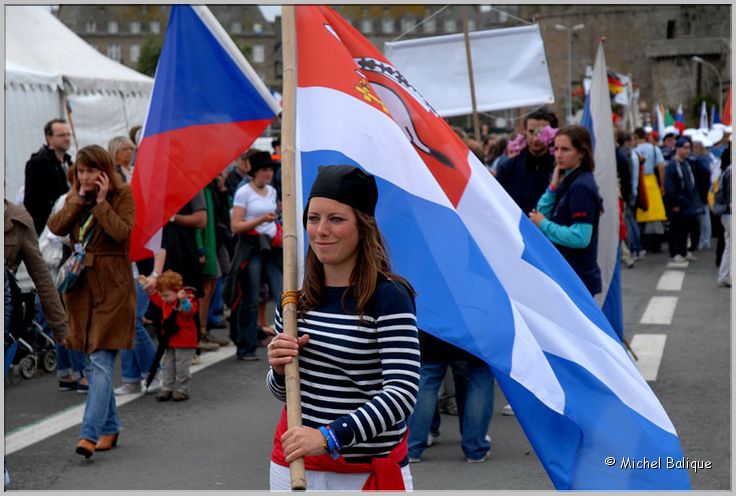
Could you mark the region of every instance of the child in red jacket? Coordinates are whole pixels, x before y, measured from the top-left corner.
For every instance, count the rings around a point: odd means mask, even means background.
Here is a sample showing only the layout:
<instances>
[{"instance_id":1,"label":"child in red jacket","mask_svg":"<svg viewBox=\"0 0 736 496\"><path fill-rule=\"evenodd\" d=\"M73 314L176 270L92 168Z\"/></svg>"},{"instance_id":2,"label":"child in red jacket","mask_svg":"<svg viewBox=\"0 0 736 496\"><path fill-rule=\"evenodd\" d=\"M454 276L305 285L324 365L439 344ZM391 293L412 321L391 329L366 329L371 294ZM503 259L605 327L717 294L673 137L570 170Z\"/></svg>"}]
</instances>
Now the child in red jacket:
<instances>
[{"instance_id":1,"label":"child in red jacket","mask_svg":"<svg viewBox=\"0 0 736 496\"><path fill-rule=\"evenodd\" d=\"M150 295L151 302L162 309L163 336L159 339L169 339L162 360L163 383L161 389L155 398L160 401L181 401L189 399L191 377L190 366L197 347L197 330L193 316L198 312L198 305L196 295L191 291L183 288L183 280L181 275L168 269L157 280L156 292Z\"/></svg>"}]
</instances>

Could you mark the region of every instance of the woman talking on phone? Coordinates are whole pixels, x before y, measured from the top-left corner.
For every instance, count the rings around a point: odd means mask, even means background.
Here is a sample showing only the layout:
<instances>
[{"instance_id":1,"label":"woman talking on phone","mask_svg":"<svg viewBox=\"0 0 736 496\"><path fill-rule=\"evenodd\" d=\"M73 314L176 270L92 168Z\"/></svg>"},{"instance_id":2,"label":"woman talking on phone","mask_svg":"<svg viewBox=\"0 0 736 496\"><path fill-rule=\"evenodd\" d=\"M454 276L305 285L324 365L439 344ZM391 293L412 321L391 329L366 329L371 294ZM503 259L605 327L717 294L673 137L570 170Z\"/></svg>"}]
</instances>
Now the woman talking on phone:
<instances>
[{"instance_id":1,"label":"woman talking on phone","mask_svg":"<svg viewBox=\"0 0 736 496\"><path fill-rule=\"evenodd\" d=\"M116 446L121 426L117 415L112 378L117 349L133 349L136 296L129 257L129 244L135 216L132 192L115 170L110 155L100 146L92 145L80 149L70 171L72 187L61 210L49 219L48 226L53 233L60 236L69 235L73 245L81 244L88 238L85 250L84 267L77 281L64 294L70 332L67 342L72 349L88 354L91 368L89 389L76 453L89 459L95 451L109 450Z\"/></svg>"},{"instance_id":2,"label":"woman talking on phone","mask_svg":"<svg viewBox=\"0 0 736 496\"><path fill-rule=\"evenodd\" d=\"M595 295L601 292L601 276L597 261L598 229L599 220L602 209L602 200L593 174L594 162L590 135L583 126L573 125L559 130L554 141L554 156L556 164L549 187L539 200L536 209L529 213L529 217L554 244L582 281L591 294Z\"/></svg>"}]
</instances>

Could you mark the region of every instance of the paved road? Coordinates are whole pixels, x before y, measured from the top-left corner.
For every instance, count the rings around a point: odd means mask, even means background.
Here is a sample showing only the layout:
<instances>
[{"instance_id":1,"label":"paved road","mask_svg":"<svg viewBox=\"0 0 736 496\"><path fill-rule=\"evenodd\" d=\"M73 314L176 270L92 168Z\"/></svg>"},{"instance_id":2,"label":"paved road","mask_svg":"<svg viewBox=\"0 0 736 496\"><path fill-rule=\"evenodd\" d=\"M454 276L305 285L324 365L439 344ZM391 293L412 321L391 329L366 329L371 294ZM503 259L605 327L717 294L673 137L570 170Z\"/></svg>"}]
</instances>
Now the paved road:
<instances>
[{"instance_id":1,"label":"paved road","mask_svg":"<svg viewBox=\"0 0 736 496\"><path fill-rule=\"evenodd\" d=\"M252 363L235 361L233 347L220 352L224 359L194 374L192 399L181 403L159 403L151 396L132 397L118 409L124 426L119 447L110 452L97 454L87 463L73 452L80 426L69 427L21 449L15 449L19 433L42 432L43 426L61 424L61 419L72 417L85 398L73 392L58 392L54 375L40 375L28 381L12 376L5 385L5 419L6 449L13 449L5 458L11 477L10 490L123 490L150 489L209 490L268 489L268 466L273 430L280 408L265 390L266 364L264 350L259 350L262 360ZM639 342L637 336L665 335L666 341L652 386L678 430L685 455L692 459L712 461L713 469L690 473L693 489L729 489L731 469L730 289L716 287L713 251L698 254L701 259L685 268L667 268L666 254L650 254L634 268L623 271L626 336L630 342ZM460 448L456 417L443 415L440 442L426 451L422 463L411 465L416 490L453 489L458 490L553 489L547 477L515 418L499 415L506 402L498 390L490 434L494 440L491 459L483 464L465 464ZM677 298L670 324L641 324L653 296ZM681 289L657 289L665 270L685 275L667 275L666 280L682 281ZM642 359L657 362L657 354L640 348ZM208 353L207 361L214 360L214 353Z\"/></svg>"}]
</instances>

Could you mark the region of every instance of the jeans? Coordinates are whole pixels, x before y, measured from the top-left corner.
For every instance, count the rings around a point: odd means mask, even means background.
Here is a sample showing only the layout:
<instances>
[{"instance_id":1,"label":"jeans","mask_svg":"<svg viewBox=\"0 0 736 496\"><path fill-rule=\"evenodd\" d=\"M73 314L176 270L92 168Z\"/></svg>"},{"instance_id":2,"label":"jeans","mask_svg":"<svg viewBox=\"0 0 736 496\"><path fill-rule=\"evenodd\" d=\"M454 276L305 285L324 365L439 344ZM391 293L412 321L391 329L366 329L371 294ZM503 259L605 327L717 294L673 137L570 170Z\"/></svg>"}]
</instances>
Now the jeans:
<instances>
[{"instance_id":1,"label":"jeans","mask_svg":"<svg viewBox=\"0 0 736 496\"><path fill-rule=\"evenodd\" d=\"M121 374L123 383L135 383L139 382L147 377L155 354L156 349L148 332L145 328L143 322L150 300L142 285L136 282L136 306L135 329L135 346L133 350L121 350Z\"/></svg>"},{"instance_id":2,"label":"jeans","mask_svg":"<svg viewBox=\"0 0 736 496\"><path fill-rule=\"evenodd\" d=\"M461 447L467 459L480 459L490 451L492 445L485 439L491 420L494 402L494 379L487 364L476 360L471 361L452 362L454 374L467 375L467 386L462 388L462 381L456 385L456 397L458 405L460 430L462 438ZM415 408L407 423L409 429L408 448L410 458L420 458L426 445L436 408L439 388L446 373L448 362L427 361L421 364L419 389Z\"/></svg>"},{"instance_id":3,"label":"jeans","mask_svg":"<svg viewBox=\"0 0 736 496\"><path fill-rule=\"evenodd\" d=\"M79 380L84 376L85 356L83 352L77 351L67 348L56 342L55 344L57 359L57 377L62 378L70 376L75 380ZM45 333L50 334L51 330L46 320L40 304L40 297L37 292L35 301L36 313L36 317L39 324Z\"/></svg>"},{"instance_id":4,"label":"jeans","mask_svg":"<svg viewBox=\"0 0 736 496\"><path fill-rule=\"evenodd\" d=\"M700 233L698 245L698 250L706 250L710 248L710 242L712 235L710 212L709 208L707 206L704 208L704 212L698 215L698 220L700 229Z\"/></svg>"},{"instance_id":5,"label":"jeans","mask_svg":"<svg viewBox=\"0 0 736 496\"><path fill-rule=\"evenodd\" d=\"M641 238L639 228L635 218L635 211L632 207L624 206L624 218L627 230L627 239L631 253L636 256L640 254L642 250Z\"/></svg>"},{"instance_id":6,"label":"jeans","mask_svg":"<svg viewBox=\"0 0 736 496\"><path fill-rule=\"evenodd\" d=\"M117 350L97 350L89 355L91 372L89 376L89 389L83 417L80 438L86 439L96 443L102 435L108 435L120 432L121 427L117 413L112 378Z\"/></svg>"},{"instance_id":7,"label":"jeans","mask_svg":"<svg viewBox=\"0 0 736 496\"><path fill-rule=\"evenodd\" d=\"M224 284L225 276L218 278L216 283L215 288L212 294L212 298L210 304L208 316L207 320L208 320L207 324L218 321L218 316L220 316L224 309L224 302L222 296L222 289Z\"/></svg>"},{"instance_id":8,"label":"jeans","mask_svg":"<svg viewBox=\"0 0 736 496\"><path fill-rule=\"evenodd\" d=\"M267 252L261 252L255 254L250 258L243 278L241 275L241 283L243 287L243 294L242 299L237 309L237 326L235 343L237 348L237 355L241 357L254 354L258 346L257 334L258 330L258 305L262 274L265 274L267 282L273 295L280 296L282 292L283 282L282 269L273 256Z\"/></svg>"}]
</instances>

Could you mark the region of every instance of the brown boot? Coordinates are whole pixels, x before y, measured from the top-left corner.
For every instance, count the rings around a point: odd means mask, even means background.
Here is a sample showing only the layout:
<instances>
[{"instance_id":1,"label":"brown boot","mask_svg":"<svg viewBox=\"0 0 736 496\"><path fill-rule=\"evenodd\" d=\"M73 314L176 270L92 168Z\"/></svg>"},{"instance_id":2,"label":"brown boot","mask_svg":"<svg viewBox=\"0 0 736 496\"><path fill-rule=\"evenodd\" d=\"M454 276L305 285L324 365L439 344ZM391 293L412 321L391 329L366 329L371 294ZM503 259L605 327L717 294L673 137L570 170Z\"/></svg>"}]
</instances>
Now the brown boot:
<instances>
[{"instance_id":1,"label":"brown boot","mask_svg":"<svg viewBox=\"0 0 736 496\"><path fill-rule=\"evenodd\" d=\"M87 439L80 439L75 451L78 454L83 455L88 460L93 454L95 450L95 443Z\"/></svg>"},{"instance_id":2,"label":"brown boot","mask_svg":"<svg viewBox=\"0 0 736 496\"><path fill-rule=\"evenodd\" d=\"M173 401L177 402L180 401L184 401L189 399L189 394L185 392L182 392L178 391L173 393Z\"/></svg>"},{"instance_id":3,"label":"brown boot","mask_svg":"<svg viewBox=\"0 0 736 496\"><path fill-rule=\"evenodd\" d=\"M106 451L116 447L118 441L119 433L107 435L102 435L99 440L96 446L96 451Z\"/></svg>"}]
</instances>

